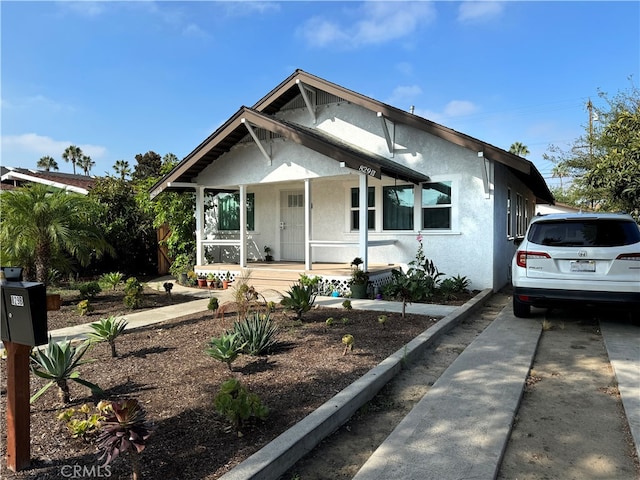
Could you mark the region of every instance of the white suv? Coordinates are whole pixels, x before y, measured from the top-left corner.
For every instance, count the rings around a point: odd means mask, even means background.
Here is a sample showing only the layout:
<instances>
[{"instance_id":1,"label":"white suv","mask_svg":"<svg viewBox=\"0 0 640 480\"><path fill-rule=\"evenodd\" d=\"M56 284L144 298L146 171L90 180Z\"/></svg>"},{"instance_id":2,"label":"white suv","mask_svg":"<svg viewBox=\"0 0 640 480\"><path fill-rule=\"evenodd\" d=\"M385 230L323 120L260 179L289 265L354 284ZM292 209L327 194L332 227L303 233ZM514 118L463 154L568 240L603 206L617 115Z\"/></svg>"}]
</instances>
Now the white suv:
<instances>
[{"instance_id":1,"label":"white suv","mask_svg":"<svg viewBox=\"0 0 640 480\"><path fill-rule=\"evenodd\" d=\"M630 215L622 214L605 214L583 213L579 214L555 214L535 217L529 226L527 232L512 261L513 309L516 317L529 317L532 307L550 307L570 304L577 305L603 304L623 306L640 314L640 228Z\"/></svg>"}]
</instances>

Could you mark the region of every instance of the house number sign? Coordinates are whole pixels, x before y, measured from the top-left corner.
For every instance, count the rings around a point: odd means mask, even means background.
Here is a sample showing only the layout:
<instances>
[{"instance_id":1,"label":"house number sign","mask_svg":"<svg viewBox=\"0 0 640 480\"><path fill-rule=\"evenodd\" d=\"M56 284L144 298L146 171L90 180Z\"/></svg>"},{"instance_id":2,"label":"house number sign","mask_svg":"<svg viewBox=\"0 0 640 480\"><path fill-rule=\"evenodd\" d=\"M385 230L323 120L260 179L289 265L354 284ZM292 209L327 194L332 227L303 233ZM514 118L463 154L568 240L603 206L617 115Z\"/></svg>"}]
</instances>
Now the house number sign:
<instances>
[{"instance_id":1,"label":"house number sign","mask_svg":"<svg viewBox=\"0 0 640 480\"><path fill-rule=\"evenodd\" d=\"M375 177L377 172L374 168L373 170L372 168L365 165L360 165L359 170L361 172L369 176Z\"/></svg>"}]
</instances>

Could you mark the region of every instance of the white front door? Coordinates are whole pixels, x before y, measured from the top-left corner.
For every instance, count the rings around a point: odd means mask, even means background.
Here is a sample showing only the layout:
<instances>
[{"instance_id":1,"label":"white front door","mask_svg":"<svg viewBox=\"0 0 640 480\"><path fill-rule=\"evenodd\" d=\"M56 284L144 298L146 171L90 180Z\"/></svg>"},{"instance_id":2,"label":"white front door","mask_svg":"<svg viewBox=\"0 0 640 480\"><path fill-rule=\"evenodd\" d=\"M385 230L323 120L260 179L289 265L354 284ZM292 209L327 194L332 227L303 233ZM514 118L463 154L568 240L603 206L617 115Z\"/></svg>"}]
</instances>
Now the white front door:
<instances>
[{"instance_id":1,"label":"white front door","mask_svg":"<svg viewBox=\"0 0 640 480\"><path fill-rule=\"evenodd\" d=\"M291 261L304 261L304 221L305 217L304 190L288 190L281 192L280 207L280 245L281 259Z\"/></svg>"}]
</instances>

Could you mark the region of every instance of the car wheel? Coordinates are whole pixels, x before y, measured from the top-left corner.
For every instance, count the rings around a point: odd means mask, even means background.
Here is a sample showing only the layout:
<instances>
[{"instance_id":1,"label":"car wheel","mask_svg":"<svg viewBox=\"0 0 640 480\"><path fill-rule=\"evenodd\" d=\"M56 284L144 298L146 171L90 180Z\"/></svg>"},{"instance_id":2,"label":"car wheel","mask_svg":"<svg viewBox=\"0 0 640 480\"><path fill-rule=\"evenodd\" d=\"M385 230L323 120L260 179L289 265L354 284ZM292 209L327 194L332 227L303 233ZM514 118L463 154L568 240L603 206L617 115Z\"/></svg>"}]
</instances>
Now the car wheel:
<instances>
[{"instance_id":1,"label":"car wheel","mask_svg":"<svg viewBox=\"0 0 640 480\"><path fill-rule=\"evenodd\" d=\"M514 295L513 298L513 311L515 316L521 318L526 318L530 317L531 313L531 306L522 302Z\"/></svg>"}]
</instances>

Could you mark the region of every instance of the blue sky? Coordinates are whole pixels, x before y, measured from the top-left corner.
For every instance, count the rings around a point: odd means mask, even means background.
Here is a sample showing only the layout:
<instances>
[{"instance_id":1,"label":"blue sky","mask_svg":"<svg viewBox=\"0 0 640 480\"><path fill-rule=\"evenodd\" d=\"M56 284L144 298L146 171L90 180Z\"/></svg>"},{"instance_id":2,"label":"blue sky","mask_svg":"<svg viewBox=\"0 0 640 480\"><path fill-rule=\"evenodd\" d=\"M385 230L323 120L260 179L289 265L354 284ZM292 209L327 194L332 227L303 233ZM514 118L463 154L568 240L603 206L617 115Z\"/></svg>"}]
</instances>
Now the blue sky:
<instances>
[{"instance_id":1,"label":"blue sky","mask_svg":"<svg viewBox=\"0 0 640 480\"><path fill-rule=\"evenodd\" d=\"M152 2L36 2L0 1L1 29L1 164L34 169L40 157L48 154L56 159L62 172L71 172L73 168L60 157L67 145L76 144L97 163L91 174L113 173L114 161L124 159L135 165L134 155L152 150L162 155L170 152L182 159L243 105L251 106L298 68L404 110L415 105L415 113L506 150L516 140L528 145L531 159L545 177L550 177L552 165L541 158L551 143L564 148L581 135L588 122L587 99L601 105L599 90L612 95L637 83L640 72L640 2L492 2L377 2Z\"/></svg>"}]
</instances>

